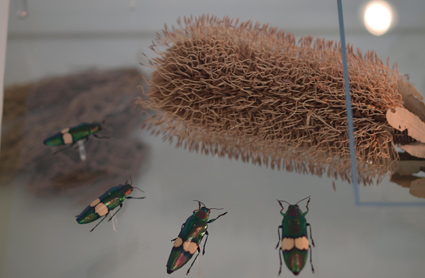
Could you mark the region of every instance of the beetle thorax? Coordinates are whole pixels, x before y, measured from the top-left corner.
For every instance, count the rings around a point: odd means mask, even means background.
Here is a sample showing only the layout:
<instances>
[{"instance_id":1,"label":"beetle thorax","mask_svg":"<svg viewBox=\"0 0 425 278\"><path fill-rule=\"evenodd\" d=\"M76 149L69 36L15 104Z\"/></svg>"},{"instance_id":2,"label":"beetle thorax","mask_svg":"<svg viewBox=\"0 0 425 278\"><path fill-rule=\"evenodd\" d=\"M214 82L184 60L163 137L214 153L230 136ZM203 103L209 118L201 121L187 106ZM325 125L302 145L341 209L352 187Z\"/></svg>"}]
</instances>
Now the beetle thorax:
<instances>
[{"instance_id":1,"label":"beetle thorax","mask_svg":"<svg viewBox=\"0 0 425 278\"><path fill-rule=\"evenodd\" d=\"M92 123L88 124L88 126L91 131L92 133L93 131L93 133L101 130L101 125L96 123Z\"/></svg>"},{"instance_id":2,"label":"beetle thorax","mask_svg":"<svg viewBox=\"0 0 425 278\"><path fill-rule=\"evenodd\" d=\"M299 205L290 205L288 208L287 212L284 214L287 216L296 216L303 215L303 214L299 207L297 206Z\"/></svg>"},{"instance_id":3,"label":"beetle thorax","mask_svg":"<svg viewBox=\"0 0 425 278\"><path fill-rule=\"evenodd\" d=\"M197 210L194 212L194 216L198 219L206 221L210 218L209 217L210 210L204 207L200 208L202 209Z\"/></svg>"},{"instance_id":4,"label":"beetle thorax","mask_svg":"<svg viewBox=\"0 0 425 278\"><path fill-rule=\"evenodd\" d=\"M119 185L119 190L126 196L130 194L131 194L132 190L133 192L133 188L130 184L127 184L123 185Z\"/></svg>"}]
</instances>

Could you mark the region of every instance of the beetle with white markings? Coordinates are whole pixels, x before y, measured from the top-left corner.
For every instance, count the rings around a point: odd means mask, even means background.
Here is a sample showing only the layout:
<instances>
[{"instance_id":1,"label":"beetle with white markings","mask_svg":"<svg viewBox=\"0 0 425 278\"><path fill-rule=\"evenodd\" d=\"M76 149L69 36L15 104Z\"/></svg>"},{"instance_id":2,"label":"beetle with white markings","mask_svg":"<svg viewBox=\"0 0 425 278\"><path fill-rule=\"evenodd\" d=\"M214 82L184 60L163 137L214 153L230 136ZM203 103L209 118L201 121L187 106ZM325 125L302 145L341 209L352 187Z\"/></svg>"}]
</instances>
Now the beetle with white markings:
<instances>
[{"instance_id":1,"label":"beetle with white markings","mask_svg":"<svg viewBox=\"0 0 425 278\"><path fill-rule=\"evenodd\" d=\"M91 232L108 216L109 212L118 206L120 206L118 210L114 213L108 221L110 221L118 212L122 207L123 203L125 199L143 199L146 197L134 197L128 196L135 188L143 192L145 192L136 187L134 187L126 182L124 185L120 185L113 187L107 191L102 195L87 206L85 210L76 216L76 221L80 224L85 224L90 223L98 219L103 216L105 217L89 232Z\"/></svg>"},{"instance_id":2,"label":"beetle with white markings","mask_svg":"<svg viewBox=\"0 0 425 278\"><path fill-rule=\"evenodd\" d=\"M305 217L309 211L308 206L310 200L310 196L301 200L294 205L282 200L277 200L282 208L280 212L283 217L282 225L278 227L279 240L276 246L276 250L279 246L279 242L281 244L281 248L279 251L280 267L278 275L281 275L282 265L282 255L283 255L285 263L290 271L295 275L298 275L305 265L308 255L308 251L310 248L310 262L313 274L314 272L314 268L312 264L312 256L307 231L308 226L310 229L310 237L312 241L312 245L315 246L311 233L311 225L307 223ZM303 213L300 209L297 204L308 198L308 201L306 207L307 211ZM289 206L285 214L283 211L284 209L282 202L289 204ZM282 238L280 235L279 229L282 229Z\"/></svg>"},{"instance_id":3,"label":"beetle with white markings","mask_svg":"<svg viewBox=\"0 0 425 278\"><path fill-rule=\"evenodd\" d=\"M199 209L193 211L193 213L182 226L178 237L172 240L174 244L167 263L167 273L170 274L185 265L197 250L198 252L187 272L186 276L189 272L200 253L199 243L200 244L205 234L207 236L203 247L203 256L205 253L205 247L208 237L208 224L213 222L223 215L227 214L227 211L214 219L208 220L209 218L210 211L216 208L207 208L202 202L198 201Z\"/></svg>"},{"instance_id":4,"label":"beetle with white markings","mask_svg":"<svg viewBox=\"0 0 425 278\"><path fill-rule=\"evenodd\" d=\"M110 138L106 136L100 136L96 134L98 132L102 130L102 125L104 121L101 123L94 122L92 123L81 123L80 125L69 128L62 129L61 131L49 137L42 142L46 145L53 146L69 145L73 146L77 142L84 139L87 141L91 134L97 138Z\"/></svg>"}]
</instances>

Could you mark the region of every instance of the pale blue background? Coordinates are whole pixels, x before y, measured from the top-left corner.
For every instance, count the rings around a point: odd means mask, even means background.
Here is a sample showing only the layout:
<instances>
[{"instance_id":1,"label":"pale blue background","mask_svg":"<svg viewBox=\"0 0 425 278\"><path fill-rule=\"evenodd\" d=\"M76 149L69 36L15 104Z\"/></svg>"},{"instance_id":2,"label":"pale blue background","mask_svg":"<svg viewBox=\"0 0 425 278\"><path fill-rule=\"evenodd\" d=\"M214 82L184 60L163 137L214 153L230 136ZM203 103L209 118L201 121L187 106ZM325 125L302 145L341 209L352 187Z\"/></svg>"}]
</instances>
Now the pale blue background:
<instances>
[{"instance_id":1,"label":"pale blue background","mask_svg":"<svg viewBox=\"0 0 425 278\"><path fill-rule=\"evenodd\" d=\"M56 199L42 199L29 194L25 189L25 180L18 179L10 185L0 187L0 214L1 218L0 249L0 276L7 278L30 277L103 277L167 277L165 266L172 244L170 240L178 235L180 226L197 206L193 199L198 199L212 207L223 207L230 213L211 224L206 254L193 268L189 277L276 277L279 266L278 252L274 248L277 242L277 229L282 219L276 197L293 203L311 194L310 211L306 219L311 223L316 246L313 250L314 277L423 277L425 256L425 202L410 195L407 189L384 180L380 186L360 187L360 203L356 204L352 187L346 182L336 181L336 193L333 189L331 179L273 170L237 161L202 155L175 148L140 130L136 135L147 147L147 158L138 177L133 177L134 184L146 191L147 198L142 201L128 200L118 215L117 233L113 229L111 223L102 223L93 233L89 233L91 225L78 225L74 218L83 208L73 200L63 197ZM91 68L113 68L121 66L135 66L148 73L149 69L138 64L147 61L142 52L152 57L154 53L148 48L156 33L161 31L164 23L175 24L178 16L198 15L206 13L268 23L294 33L298 38L303 34L339 41L339 33L336 0L289 0L241 1L173 0L135 1L136 6L131 10L129 0L78 0L70 1L30 0L27 19L18 18L15 13L22 5L20 1L11 0L6 65L5 84L9 85ZM388 55L392 62L398 62L400 72L408 73L420 92L425 92L425 1L421 0L390 1L398 11L398 25L386 35L379 37L372 36L365 30L359 17L360 1L343 1L347 41L365 51L374 49L385 62ZM419 204L412 206L378 206L384 202ZM299 277L313 277L308 263ZM184 277L188 266L172 274L173 277ZM291 273L284 266L281 277L292 277ZM373 202L375 206L362 206L361 202Z\"/></svg>"}]
</instances>

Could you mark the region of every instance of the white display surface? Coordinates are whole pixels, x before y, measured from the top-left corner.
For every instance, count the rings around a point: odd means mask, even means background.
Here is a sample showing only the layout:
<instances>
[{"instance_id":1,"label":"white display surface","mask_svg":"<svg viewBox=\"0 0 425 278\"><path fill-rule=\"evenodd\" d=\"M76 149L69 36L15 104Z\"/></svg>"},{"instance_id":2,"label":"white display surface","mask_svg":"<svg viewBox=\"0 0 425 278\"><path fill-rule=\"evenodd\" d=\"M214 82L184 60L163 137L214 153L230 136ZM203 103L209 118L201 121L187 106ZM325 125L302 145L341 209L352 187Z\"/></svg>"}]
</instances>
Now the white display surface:
<instances>
[{"instance_id":1,"label":"white display surface","mask_svg":"<svg viewBox=\"0 0 425 278\"><path fill-rule=\"evenodd\" d=\"M407 190L385 179L379 186L360 187L360 201L374 204L366 206L355 202L352 185L336 180L336 191L332 190L332 179L273 170L238 161L192 153L179 149L141 129L135 134L146 147L146 157L139 175L133 178L134 185L146 191L145 200L125 200L123 209L117 214L116 233L112 223L105 221L90 233L95 224L79 225L74 219L86 206L67 196L45 199L33 195L27 191L25 178L19 177L10 184L0 186L0 277L8 278L29 277L61 278L82 277L168 277L165 266L173 244L170 240L178 236L181 225L197 206L196 199L212 207L222 207L229 213L210 225L206 254L194 265L189 276L185 275L189 264L174 273L173 277L277 277L279 266L278 251L274 249L278 239L277 230L282 220L277 197L292 203L311 195L308 217L316 245L313 249L314 275L308 262L298 277L383 277L422 277L425 257L425 200L411 196ZM134 66L147 73L151 70L138 64L147 61L143 54L154 56L149 46L165 23L175 26L177 17L207 13L268 23L294 33L299 38L302 34L339 41L336 1L284 0L248 1L165 0L147 1L84 0L72 1L35 0L28 3L28 17L16 17L17 4L12 0L10 8L5 74L5 85L17 84L50 76L63 75L89 68L109 68ZM343 1L347 41L364 52L374 49L384 61L398 62L399 72L408 73L420 92L425 92L425 56L423 50L425 43L425 0L397 1L390 2L398 9L398 25L386 35L377 38L366 31L358 14L359 1ZM284 264L281 277L293 277ZM400 206L396 203L420 203L414 206ZM212 218L222 211L212 211ZM304 201L299 207L305 211ZM390 202L394 205L380 205Z\"/></svg>"}]
</instances>

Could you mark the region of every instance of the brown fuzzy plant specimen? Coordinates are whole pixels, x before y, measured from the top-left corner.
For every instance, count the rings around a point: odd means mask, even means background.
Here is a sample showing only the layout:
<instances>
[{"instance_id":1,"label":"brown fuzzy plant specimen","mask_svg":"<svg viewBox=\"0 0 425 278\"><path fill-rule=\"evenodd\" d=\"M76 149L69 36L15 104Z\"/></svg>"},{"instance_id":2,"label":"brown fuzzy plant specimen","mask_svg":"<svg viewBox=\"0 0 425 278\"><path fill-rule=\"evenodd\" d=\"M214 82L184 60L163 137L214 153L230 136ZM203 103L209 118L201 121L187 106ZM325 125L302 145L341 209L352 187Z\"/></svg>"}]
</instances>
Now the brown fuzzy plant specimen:
<instances>
[{"instance_id":1,"label":"brown fuzzy plant specimen","mask_svg":"<svg viewBox=\"0 0 425 278\"><path fill-rule=\"evenodd\" d=\"M7 88L5 92L5 132L2 132L2 151L0 157L0 182L10 182L17 176L26 175L28 190L39 196L50 197L61 195L71 196L84 203L113 186L124 183L130 176L135 177L142 165L144 148L142 144L132 136L138 125L138 121L129 104L140 92L139 86L146 85L142 81L142 73L132 67L122 69L84 71L64 76L51 77L27 84ZM106 120L102 135L111 137L107 139L97 139L93 137L85 144L87 160L81 161L77 150L73 148L45 146L43 140L64 128L74 126L84 122L100 122ZM54 154L59 149L63 150Z\"/></svg>"},{"instance_id":2,"label":"brown fuzzy plant specimen","mask_svg":"<svg viewBox=\"0 0 425 278\"><path fill-rule=\"evenodd\" d=\"M211 153L271 167L321 176L325 174L334 178L350 181L351 175L344 87L340 44L305 36L297 42L294 36L276 28L249 21L240 23L226 17L222 19L207 15L198 17L184 18L184 24L179 20L179 27L171 30L166 26L151 48L160 56L149 61L154 70L146 97L137 99L138 107L145 111L149 109L158 112L145 121L143 125L170 141L176 140L177 145L207 154ZM354 122L359 181L365 184L377 183L393 168L398 156L395 150L393 136L407 137L387 123L386 112L402 106L402 97L398 90L398 82L405 82L403 76L395 69L384 64L373 51L363 55L359 49L356 54L352 47L348 47L348 63Z\"/></svg>"}]
</instances>

